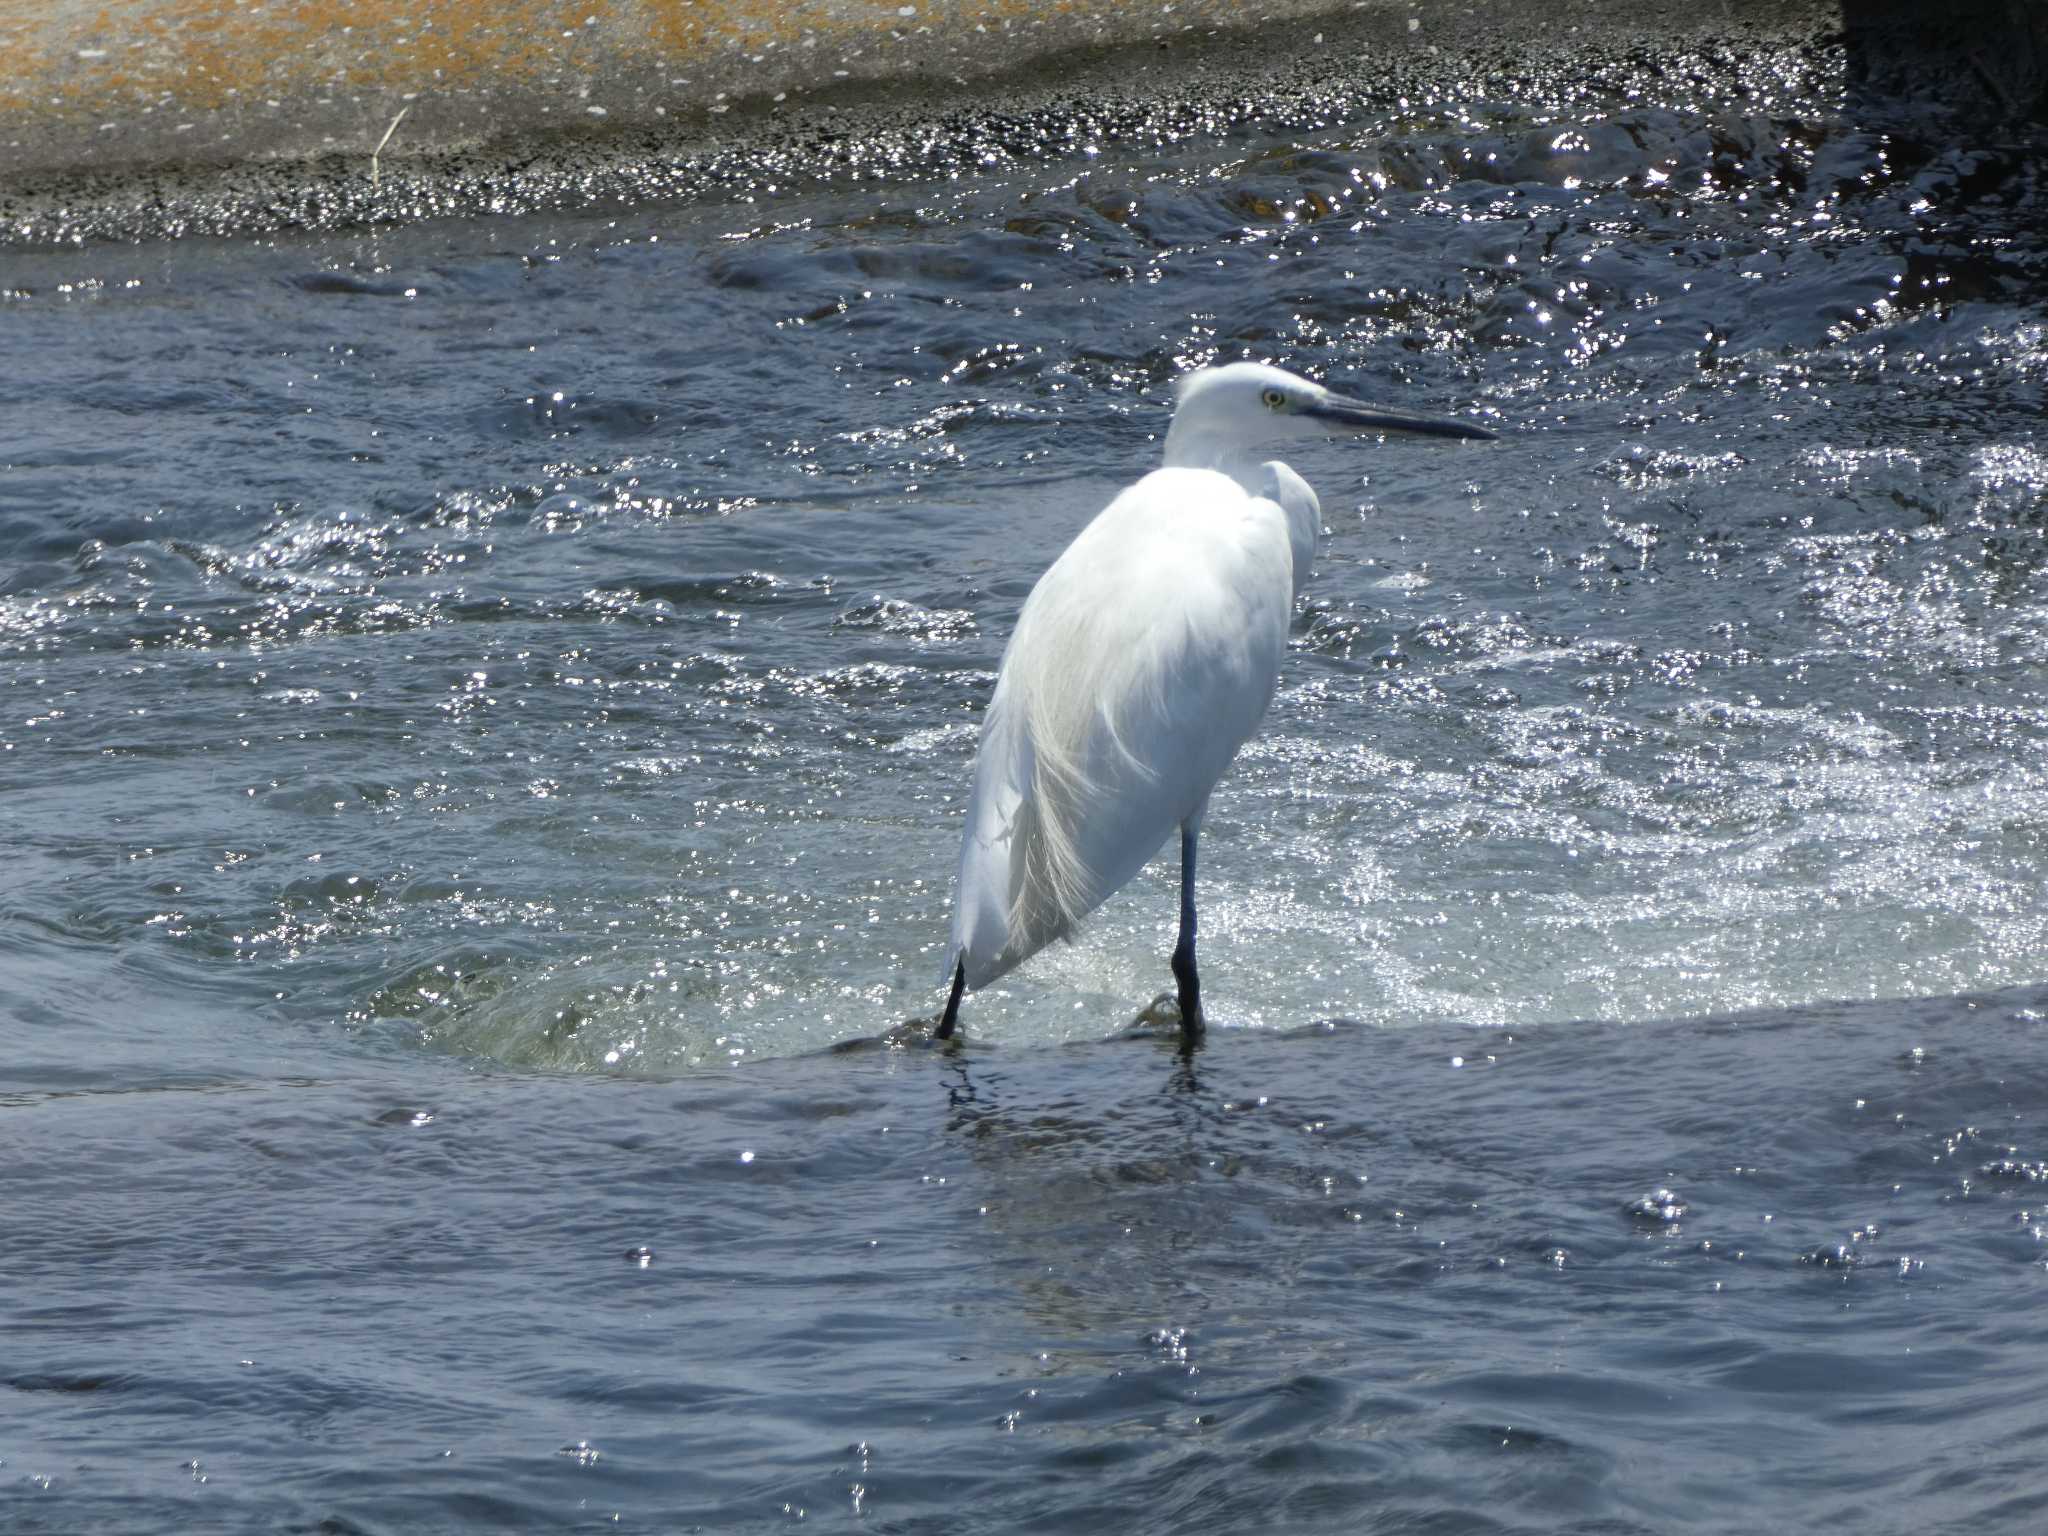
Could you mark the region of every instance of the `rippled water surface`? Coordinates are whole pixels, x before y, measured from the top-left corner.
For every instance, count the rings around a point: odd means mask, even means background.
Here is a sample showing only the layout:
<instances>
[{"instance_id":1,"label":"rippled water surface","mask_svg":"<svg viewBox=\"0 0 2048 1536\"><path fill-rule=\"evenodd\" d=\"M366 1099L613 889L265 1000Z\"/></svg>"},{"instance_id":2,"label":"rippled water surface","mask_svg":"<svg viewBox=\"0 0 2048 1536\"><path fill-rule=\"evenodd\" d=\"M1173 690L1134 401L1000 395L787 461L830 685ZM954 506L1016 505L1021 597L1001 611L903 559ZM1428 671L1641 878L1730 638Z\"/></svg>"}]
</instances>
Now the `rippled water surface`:
<instances>
[{"instance_id":1,"label":"rippled water surface","mask_svg":"<svg viewBox=\"0 0 2048 1536\"><path fill-rule=\"evenodd\" d=\"M1459 90L1307 131L1269 127L1003 164L978 179L805 189L603 218L473 221L346 238L91 248L0 263L0 831L0 1158L12 1217L0 1274L0 1505L18 1530L758 1529L811 1521L892 1530L1719 1530L1822 1519L1874 1529L2026 1529L2042 1498L2048 1043L2048 319L2039 143L1979 142L1847 99L1825 60L1673 69L1658 88L1530 102ZM1292 455L1324 499L1326 547L1269 722L1214 798L1203 847L1207 1052L1117 1037L1166 981L1174 871L1159 863L1064 946L970 1001L966 1051L830 1049L931 1011L975 730L1010 623L1036 575L1111 493L1154 460L1178 371L1248 354L1364 395L1488 421L1496 444L1324 443Z\"/></svg>"}]
</instances>

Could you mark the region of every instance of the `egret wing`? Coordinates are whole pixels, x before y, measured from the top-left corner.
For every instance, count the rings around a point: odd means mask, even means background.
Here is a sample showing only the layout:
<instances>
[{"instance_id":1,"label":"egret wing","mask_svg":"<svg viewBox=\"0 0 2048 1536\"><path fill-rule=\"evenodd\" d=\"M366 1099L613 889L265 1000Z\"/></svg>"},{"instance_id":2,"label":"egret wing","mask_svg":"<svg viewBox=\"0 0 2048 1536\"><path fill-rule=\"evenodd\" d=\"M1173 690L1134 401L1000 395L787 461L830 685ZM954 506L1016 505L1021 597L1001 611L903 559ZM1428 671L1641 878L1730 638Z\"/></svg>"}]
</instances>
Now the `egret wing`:
<instances>
[{"instance_id":1,"label":"egret wing","mask_svg":"<svg viewBox=\"0 0 2048 1536\"><path fill-rule=\"evenodd\" d=\"M1199 816L1211 790L1267 708L1284 650L1291 603L1293 557L1282 509L1211 470L1165 469L1147 476L1112 502L1044 574L1020 613L987 714L961 853L950 955L964 962L970 987L992 981L1071 928L1140 870L1177 826Z\"/></svg>"}]
</instances>

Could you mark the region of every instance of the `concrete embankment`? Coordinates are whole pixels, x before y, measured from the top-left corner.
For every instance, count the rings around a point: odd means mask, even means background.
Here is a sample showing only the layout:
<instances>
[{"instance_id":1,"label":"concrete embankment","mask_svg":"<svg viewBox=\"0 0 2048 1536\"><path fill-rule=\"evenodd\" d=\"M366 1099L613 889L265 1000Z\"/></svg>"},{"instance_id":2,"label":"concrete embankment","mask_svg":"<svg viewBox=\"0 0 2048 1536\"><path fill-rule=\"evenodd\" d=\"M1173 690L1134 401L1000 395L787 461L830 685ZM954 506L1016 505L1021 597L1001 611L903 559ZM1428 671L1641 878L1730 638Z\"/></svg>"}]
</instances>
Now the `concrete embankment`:
<instances>
[{"instance_id":1,"label":"concrete embankment","mask_svg":"<svg viewBox=\"0 0 2048 1536\"><path fill-rule=\"evenodd\" d=\"M780 0L141 0L118 7L75 0L18 0L0 19L0 242L38 244L278 228L326 228L415 217L685 196L733 181L739 161L801 173L805 159L960 162L1034 121L1036 135L1254 111L1261 100L1340 102L1463 81L1610 68L1619 60L1679 59L1689 50L1846 49L1852 76L1894 91L1934 92L1992 118L2039 114L2048 77L2048 8L2019 0L1970 0L1940 8L1893 0L1266 0L1253 6L1220 0Z\"/></svg>"}]
</instances>

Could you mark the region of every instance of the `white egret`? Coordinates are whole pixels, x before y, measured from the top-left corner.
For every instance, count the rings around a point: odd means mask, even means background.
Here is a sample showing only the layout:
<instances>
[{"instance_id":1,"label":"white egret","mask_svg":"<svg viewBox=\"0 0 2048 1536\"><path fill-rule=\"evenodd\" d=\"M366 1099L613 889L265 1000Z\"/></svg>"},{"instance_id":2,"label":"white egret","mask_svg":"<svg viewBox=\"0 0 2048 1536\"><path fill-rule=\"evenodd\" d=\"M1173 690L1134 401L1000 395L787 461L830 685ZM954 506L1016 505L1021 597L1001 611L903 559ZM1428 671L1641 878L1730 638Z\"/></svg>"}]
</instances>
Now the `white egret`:
<instances>
[{"instance_id":1,"label":"white egret","mask_svg":"<svg viewBox=\"0 0 2048 1536\"><path fill-rule=\"evenodd\" d=\"M952 1037L963 993L998 978L1071 929L1140 870L1178 827L1181 847L1180 928L1171 960L1184 1035L1191 1042L1203 1028L1195 953L1196 840L1211 791L1268 708L1286 645L1293 605L1308 576L1320 533L1320 506L1312 489L1284 463L1258 457L1273 442L1336 434L1410 434L1479 440L1494 436L1477 425L1370 406L1270 365L1235 363L1192 373L1181 381L1161 467L1125 490L1088 524L1038 581L1021 609L985 716L959 860L947 966L952 988L935 1039Z\"/></svg>"}]
</instances>

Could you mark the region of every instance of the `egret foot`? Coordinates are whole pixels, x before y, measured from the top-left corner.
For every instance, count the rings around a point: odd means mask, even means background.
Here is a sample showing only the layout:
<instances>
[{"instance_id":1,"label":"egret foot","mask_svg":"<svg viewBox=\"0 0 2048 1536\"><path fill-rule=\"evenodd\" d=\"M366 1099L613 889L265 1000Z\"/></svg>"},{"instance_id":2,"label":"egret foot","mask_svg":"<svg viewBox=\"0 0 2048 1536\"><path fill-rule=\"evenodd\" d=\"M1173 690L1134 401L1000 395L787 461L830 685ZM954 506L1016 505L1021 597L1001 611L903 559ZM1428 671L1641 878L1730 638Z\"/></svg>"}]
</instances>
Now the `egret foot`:
<instances>
[{"instance_id":1,"label":"egret foot","mask_svg":"<svg viewBox=\"0 0 2048 1536\"><path fill-rule=\"evenodd\" d=\"M1176 948L1172 957L1172 966L1177 986L1176 994L1183 1038L1190 1042L1200 1040L1205 1032L1205 1021L1201 1006L1199 980L1193 956L1193 945L1189 934Z\"/></svg>"},{"instance_id":2,"label":"egret foot","mask_svg":"<svg viewBox=\"0 0 2048 1536\"><path fill-rule=\"evenodd\" d=\"M1198 826L1200 811L1182 824L1181 912L1179 932L1171 963L1176 982L1183 1040L1190 1047L1200 1040L1205 1030L1195 958L1195 948L1198 922L1195 901Z\"/></svg>"},{"instance_id":3,"label":"egret foot","mask_svg":"<svg viewBox=\"0 0 2048 1536\"><path fill-rule=\"evenodd\" d=\"M950 1041L954 1036L957 1023L957 1017L965 986L964 971L964 960L957 962L949 996L942 1018L932 1035L934 1041Z\"/></svg>"}]
</instances>

